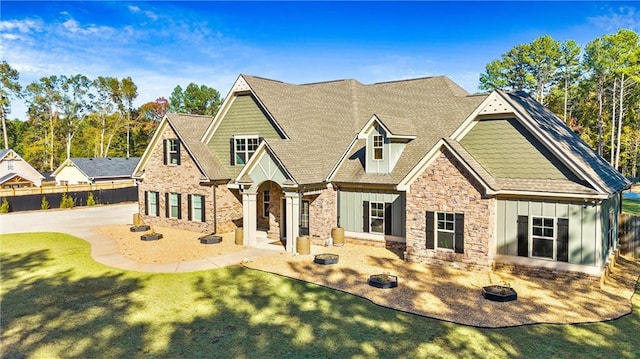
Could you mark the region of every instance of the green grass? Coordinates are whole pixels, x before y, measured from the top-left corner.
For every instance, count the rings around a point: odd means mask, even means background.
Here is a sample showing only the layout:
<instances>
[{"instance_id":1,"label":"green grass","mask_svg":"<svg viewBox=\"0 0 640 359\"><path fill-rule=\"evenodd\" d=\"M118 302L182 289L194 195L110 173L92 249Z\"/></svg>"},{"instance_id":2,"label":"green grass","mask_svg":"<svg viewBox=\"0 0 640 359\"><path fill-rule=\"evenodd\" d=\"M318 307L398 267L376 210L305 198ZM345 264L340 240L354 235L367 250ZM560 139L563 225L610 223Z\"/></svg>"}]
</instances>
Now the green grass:
<instances>
[{"instance_id":1,"label":"green grass","mask_svg":"<svg viewBox=\"0 0 640 359\"><path fill-rule=\"evenodd\" d=\"M622 211L625 213L640 216L640 201L636 200L627 199L623 199L622 204Z\"/></svg>"},{"instance_id":2,"label":"green grass","mask_svg":"<svg viewBox=\"0 0 640 359\"><path fill-rule=\"evenodd\" d=\"M247 269L237 266L201 272L173 274L151 274L117 270L94 262L90 256L90 246L82 240L62 234L40 233L0 236L1 248L2 301L0 311L2 323L0 357L57 358L324 358L479 358L523 357L528 358L640 358L640 288L636 287L633 312L619 319L602 323L578 325L534 325L502 329L483 329L453 324L378 307L361 298L315 285Z\"/></svg>"}]
</instances>

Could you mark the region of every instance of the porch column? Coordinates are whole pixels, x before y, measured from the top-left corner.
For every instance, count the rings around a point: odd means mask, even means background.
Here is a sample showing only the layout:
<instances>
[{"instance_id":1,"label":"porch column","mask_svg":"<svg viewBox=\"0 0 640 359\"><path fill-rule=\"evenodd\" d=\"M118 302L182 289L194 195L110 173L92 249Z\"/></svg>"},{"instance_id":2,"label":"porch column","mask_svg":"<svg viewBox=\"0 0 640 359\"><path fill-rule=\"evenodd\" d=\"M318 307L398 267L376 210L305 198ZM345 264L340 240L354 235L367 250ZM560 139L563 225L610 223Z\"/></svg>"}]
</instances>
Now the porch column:
<instances>
[{"instance_id":1,"label":"porch column","mask_svg":"<svg viewBox=\"0 0 640 359\"><path fill-rule=\"evenodd\" d=\"M257 221L257 192L242 191L243 209L243 242L245 246L249 246L254 247L257 245L256 235Z\"/></svg>"},{"instance_id":2,"label":"porch column","mask_svg":"<svg viewBox=\"0 0 640 359\"><path fill-rule=\"evenodd\" d=\"M288 252L295 253L296 243L299 233L300 211L300 194L297 192L291 192L285 191L286 213L286 226L287 224L286 232L287 236L286 245L286 251Z\"/></svg>"}]
</instances>

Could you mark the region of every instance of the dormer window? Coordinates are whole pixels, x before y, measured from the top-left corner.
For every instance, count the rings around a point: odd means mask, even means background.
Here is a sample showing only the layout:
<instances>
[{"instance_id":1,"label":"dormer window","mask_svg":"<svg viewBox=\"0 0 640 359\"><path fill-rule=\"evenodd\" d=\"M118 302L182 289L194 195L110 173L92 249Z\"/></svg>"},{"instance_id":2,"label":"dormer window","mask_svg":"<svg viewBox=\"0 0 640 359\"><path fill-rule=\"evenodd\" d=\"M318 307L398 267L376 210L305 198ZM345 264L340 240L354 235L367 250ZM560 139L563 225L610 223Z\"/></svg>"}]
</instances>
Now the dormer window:
<instances>
[{"instance_id":1,"label":"dormer window","mask_svg":"<svg viewBox=\"0 0 640 359\"><path fill-rule=\"evenodd\" d=\"M376 160L383 160L383 136L381 135L374 135L373 138L373 159Z\"/></svg>"},{"instance_id":2,"label":"dormer window","mask_svg":"<svg viewBox=\"0 0 640 359\"><path fill-rule=\"evenodd\" d=\"M233 141L233 157L232 165L243 165L247 163L247 162L256 151L260 142L260 138L257 136L234 136Z\"/></svg>"}]
</instances>

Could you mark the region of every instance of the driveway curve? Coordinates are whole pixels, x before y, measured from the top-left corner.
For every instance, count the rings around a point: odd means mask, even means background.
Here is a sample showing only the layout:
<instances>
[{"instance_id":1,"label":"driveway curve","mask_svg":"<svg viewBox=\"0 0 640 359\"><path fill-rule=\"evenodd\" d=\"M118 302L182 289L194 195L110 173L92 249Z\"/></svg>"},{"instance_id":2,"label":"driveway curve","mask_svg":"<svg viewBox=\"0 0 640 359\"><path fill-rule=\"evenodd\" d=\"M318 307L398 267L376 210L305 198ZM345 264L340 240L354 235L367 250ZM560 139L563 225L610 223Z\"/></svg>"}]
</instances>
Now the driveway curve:
<instances>
[{"instance_id":1,"label":"driveway curve","mask_svg":"<svg viewBox=\"0 0 640 359\"><path fill-rule=\"evenodd\" d=\"M133 214L138 212L138 203L127 203L125 204L104 205L91 207L78 207L71 209L56 209L44 211L31 211L10 213L0 215L0 234L39 232L56 232L69 234L85 240L91 244L91 256L98 262L111 267L142 272L163 273L188 272L211 269L238 264L243 260L251 260L266 254L274 253L273 251L259 248L246 248L241 251L230 254L210 257L199 260L159 264L140 263L122 255L115 240L108 237L92 231L93 227L128 224L133 224Z\"/></svg>"}]
</instances>

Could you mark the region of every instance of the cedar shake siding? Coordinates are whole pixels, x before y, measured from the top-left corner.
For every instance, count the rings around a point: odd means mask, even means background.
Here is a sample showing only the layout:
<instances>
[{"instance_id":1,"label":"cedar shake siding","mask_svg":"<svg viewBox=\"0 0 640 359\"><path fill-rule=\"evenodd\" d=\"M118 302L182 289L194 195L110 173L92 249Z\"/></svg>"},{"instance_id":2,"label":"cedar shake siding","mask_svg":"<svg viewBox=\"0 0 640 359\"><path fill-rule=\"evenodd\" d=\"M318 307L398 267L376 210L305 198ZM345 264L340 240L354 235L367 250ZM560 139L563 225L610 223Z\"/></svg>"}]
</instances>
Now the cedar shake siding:
<instances>
[{"instance_id":1,"label":"cedar shake siding","mask_svg":"<svg viewBox=\"0 0 640 359\"><path fill-rule=\"evenodd\" d=\"M411 190L406 195L407 218L406 223L406 249L405 258L410 261L437 264L441 264L449 262L455 266L464 266L485 268L491 265L494 233L493 223L495 222L495 199L483 197L480 191L481 187L455 158L446 152L439 154L433 163L416 180L411 186ZM450 240L455 249L438 248L437 212L444 212L452 214L450 224L455 227L455 233Z\"/></svg>"}]
</instances>

